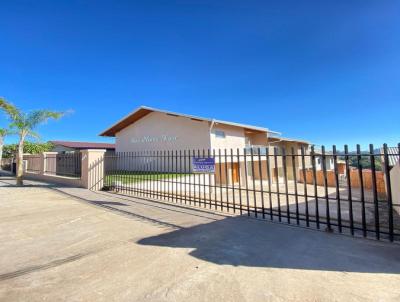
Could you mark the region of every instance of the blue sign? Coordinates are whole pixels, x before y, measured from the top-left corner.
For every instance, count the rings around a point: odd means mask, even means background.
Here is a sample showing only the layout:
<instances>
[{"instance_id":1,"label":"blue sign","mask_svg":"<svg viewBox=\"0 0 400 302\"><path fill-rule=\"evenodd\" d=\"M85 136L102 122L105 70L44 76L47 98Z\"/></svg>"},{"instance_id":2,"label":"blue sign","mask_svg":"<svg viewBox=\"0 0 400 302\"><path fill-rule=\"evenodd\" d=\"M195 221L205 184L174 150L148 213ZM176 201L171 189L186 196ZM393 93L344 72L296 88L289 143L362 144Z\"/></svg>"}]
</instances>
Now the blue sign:
<instances>
[{"instance_id":1,"label":"blue sign","mask_svg":"<svg viewBox=\"0 0 400 302\"><path fill-rule=\"evenodd\" d=\"M192 157L193 172L196 173L215 173L215 162L214 158L204 157L194 157L193 159Z\"/></svg>"}]
</instances>

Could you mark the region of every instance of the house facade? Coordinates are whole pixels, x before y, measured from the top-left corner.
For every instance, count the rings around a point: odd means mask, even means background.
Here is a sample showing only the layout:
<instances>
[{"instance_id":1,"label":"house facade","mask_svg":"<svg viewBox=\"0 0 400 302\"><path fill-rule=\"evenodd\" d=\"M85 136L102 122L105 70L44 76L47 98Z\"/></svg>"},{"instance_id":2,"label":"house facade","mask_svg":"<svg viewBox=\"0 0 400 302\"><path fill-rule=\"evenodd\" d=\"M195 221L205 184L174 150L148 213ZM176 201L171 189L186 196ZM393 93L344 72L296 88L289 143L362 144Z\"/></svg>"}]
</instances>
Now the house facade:
<instances>
[{"instance_id":1,"label":"house facade","mask_svg":"<svg viewBox=\"0 0 400 302\"><path fill-rule=\"evenodd\" d=\"M246 177L245 172L255 178L260 178L260 171L262 179L266 177L267 157L265 151L268 146L271 157L277 151L280 156L283 147L289 155L292 151L299 155L302 147L308 153L309 142L278 137L279 133L266 128L182 114L146 107L140 107L122 119L100 134L102 136L116 137L116 152L156 152L167 151L173 154L185 151L189 154L210 154L215 158L216 166L216 174L220 174L221 182L236 182L239 177ZM283 163L280 159L277 163L269 157L270 175L276 180L283 172ZM298 169L301 164L296 156L292 163L292 157L288 156L286 160L288 179L293 178L293 165ZM191 169L190 162L186 169ZM251 163L257 167L250 167ZM178 167L181 172L183 167Z\"/></svg>"},{"instance_id":2,"label":"house facade","mask_svg":"<svg viewBox=\"0 0 400 302\"><path fill-rule=\"evenodd\" d=\"M115 144L107 143L82 142L72 141L48 141L53 144L52 152L65 153L70 153L77 152L81 150L92 149L104 149L108 151L115 151Z\"/></svg>"}]
</instances>

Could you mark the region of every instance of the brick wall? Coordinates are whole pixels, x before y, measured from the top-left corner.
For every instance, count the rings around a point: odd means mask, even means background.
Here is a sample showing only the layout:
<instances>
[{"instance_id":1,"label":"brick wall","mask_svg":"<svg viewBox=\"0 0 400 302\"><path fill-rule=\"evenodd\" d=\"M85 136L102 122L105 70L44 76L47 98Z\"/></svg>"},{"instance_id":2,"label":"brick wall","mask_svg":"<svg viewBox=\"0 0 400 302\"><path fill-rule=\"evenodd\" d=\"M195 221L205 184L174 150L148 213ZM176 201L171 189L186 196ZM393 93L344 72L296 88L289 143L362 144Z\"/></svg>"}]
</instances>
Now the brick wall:
<instances>
[{"instance_id":1,"label":"brick wall","mask_svg":"<svg viewBox=\"0 0 400 302\"><path fill-rule=\"evenodd\" d=\"M377 192L381 194L385 194L386 192L384 177L384 173L381 171L376 171L376 182ZM373 181L372 180L372 170L363 170L362 173L364 188L368 190L372 190ZM350 169L350 180L352 188L358 188L362 185L359 177L359 173L357 169ZM329 187L336 187L335 175L334 171L326 171L327 177L327 183ZM324 180L323 171L316 171L316 181L317 185L322 186L324 185ZM314 183L312 170L306 170L306 183L310 184ZM303 173L302 169L299 172L299 182L304 182Z\"/></svg>"}]
</instances>

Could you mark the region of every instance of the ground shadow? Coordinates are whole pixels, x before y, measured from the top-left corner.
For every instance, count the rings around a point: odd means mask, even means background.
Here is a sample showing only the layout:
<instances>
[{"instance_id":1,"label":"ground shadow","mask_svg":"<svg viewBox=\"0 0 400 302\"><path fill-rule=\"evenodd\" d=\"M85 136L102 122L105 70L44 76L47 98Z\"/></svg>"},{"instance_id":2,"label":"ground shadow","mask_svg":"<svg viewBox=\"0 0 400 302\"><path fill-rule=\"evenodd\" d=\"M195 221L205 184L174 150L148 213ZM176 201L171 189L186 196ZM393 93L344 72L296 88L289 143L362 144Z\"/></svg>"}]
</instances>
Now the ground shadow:
<instances>
[{"instance_id":1,"label":"ground shadow","mask_svg":"<svg viewBox=\"0 0 400 302\"><path fill-rule=\"evenodd\" d=\"M155 218L150 210L146 215L137 213L135 208L128 209L129 200L116 202L98 198L88 199L61 191L58 185L44 185L32 184L32 186L48 187L66 195L96 206L143 221L157 225L174 229L173 231L159 235L142 239L137 243L143 245L194 249L188 254L199 259L221 265L317 270L368 273L389 273L396 274L400 273L400 245L396 244L349 237L257 220L241 216L231 217L217 217L210 222L189 227L183 227L179 225ZM161 210L161 202L151 203ZM174 210L181 212L181 208ZM169 209L163 212L168 213Z\"/></svg>"},{"instance_id":2,"label":"ground shadow","mask_svg":"<svg viewBox=\"0 0 400 302\"><path fill-rule=\"evenodd\" d=\"M369 273L400 273L400 245L355 238L304 229L250 219L243 217L230 217L221 220L188 228L183 228L164 234L139 240L138 243L144 245L195 249L188 254L194 257L210 262L221 265L299 269Z\"/></svg>"}]
</instances>

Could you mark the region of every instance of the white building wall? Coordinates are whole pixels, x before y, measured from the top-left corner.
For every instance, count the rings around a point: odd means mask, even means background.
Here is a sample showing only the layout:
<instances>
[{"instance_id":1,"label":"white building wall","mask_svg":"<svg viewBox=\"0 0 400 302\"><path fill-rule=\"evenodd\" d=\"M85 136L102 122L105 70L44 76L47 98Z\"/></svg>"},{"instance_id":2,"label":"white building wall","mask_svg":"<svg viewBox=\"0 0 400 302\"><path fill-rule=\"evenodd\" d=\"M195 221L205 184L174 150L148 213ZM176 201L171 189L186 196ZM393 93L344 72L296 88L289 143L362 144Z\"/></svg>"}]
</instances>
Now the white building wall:
<instances>
[{"instance_id":1,"label":"white building wall","mask_svg":"<svg viewBox=\"0 0 400 302\"><path fill-rule=\"evenodd\" d=\"M194 120L184 117L168 115L164 113L153 112L125 128L116 134L116 152L122 153L109 166L121 169L138 171L189 172L191 169L191 158L193 155L193 150L201 152L210 148L209 122ZM186 149L186 157L183 157L184 151ZM189 158L189 149L191 155ZM125 152L132 152L131 154Z\"/></svg>"},{"instance_id":2,"label":"white building wall","mask_svg":"<svg viewBox=\"0 0 400 302\"><path fill-rule=\"evenodd\" d=\"M157 112L153 112L122 130L116 134L116 152L150 151L171 150L189 150L206 149L210 148L210 144L209 127L208 122L193 120L185 117L173 116Z\"/></svg>"},{"instance_id":3,"label":"white building wall","mask_svg":"<svg viewBox=\"0 0 400 302\"><path fill-rule=\"evenodd\" d=\"M245 133L243 128L230 126L226 125L217 125L219 124L213 126L210 137L211 139L211 149L226 149L228 150L232 148L235 153L238 147L242 153L245 146ZM217 137L216 132L218 131L223 131L225 134L225 138Z\"/></svg>"}]
</instances>

